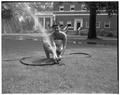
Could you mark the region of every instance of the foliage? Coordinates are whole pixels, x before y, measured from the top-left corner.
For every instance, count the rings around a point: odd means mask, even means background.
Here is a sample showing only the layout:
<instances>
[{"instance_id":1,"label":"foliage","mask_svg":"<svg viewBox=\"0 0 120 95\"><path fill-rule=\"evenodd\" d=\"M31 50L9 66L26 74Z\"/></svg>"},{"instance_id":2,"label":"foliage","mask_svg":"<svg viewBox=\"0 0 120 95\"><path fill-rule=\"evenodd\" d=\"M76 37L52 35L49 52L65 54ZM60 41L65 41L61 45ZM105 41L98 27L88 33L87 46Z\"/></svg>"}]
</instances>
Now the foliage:
<instances>
[{"instance_id":1,"label":"foliage","mask_svg":"<svg viewBox=\"0 0 120 95\"><path fill-rule=\"evenodd\" d=\"M86 7L85 5L85 7L89 10L91 10L89 9L94 7L94 9L95 9L97 13L104 13L102 12L107 13L109 14L107 15L112 15L114 13L118 14L118 2L109 2L105 1L107 2L85 2Z\"/></svg>"},{"instance_id":2,"label":"foliage","mask_svg":"<svg viewBox=\"0 0 120 95\"><path fill-rule=\"evenodd\" d=\"M102 29L98 31L97 32L98 36L111 37L117 37L117 31L111 31Z\"/></svg>"},{"instance_id":3,"label":"foliage","mask_svg":"<svg viewBox=\"0 0 120 95\"><path fill-rule=\"evenodd\" d=\"M114 13L116 13L118 16L118 2L87 2L85 3L88 10L90 10L90 17L89 26L88 39L96 39L97 38L96 31L96 14L103 12L104 13L108 13L109 17L110 16Z\"/></svg>"},{"instance_id":4,"label":"foliage","mask_svg":"<svg viewBox=\"0 0 120 95\"><path fill-rule=\"evenodd\" d=\"M13 13L11 9L9 9L9 7L7 5L3 4L2 7L2 18L5 19L10 19L13 15Z\"/></svg>"},{"instance_id":5,"label":"foliage","mask_svg":"<svg viewBox=\"0 0 120 95\"><path fill-rule=\"evenodd\" d=\"M2 18L3 22L2 21L3 26L1 27L5 27L3 29L3 31L9 32L8 33L13 31L16 32L19 30L22 31L27 30L31 30L34 23L32 18L28 15L26 13L23 9L23 8L22 4L24 3L16 2L2 2L2 16L3 20ZM9 28L9 29L7 28L8 26Z\"/></svg>"}]
</instances>

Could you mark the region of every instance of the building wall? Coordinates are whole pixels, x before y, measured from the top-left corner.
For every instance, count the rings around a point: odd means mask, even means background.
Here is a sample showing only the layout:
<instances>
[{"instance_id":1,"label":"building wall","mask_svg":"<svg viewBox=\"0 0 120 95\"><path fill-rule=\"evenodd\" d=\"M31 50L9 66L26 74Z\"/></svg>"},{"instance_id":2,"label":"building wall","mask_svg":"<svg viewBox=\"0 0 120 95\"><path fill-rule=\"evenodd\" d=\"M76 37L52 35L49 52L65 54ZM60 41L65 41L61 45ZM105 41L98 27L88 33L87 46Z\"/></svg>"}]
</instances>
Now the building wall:
<instances>
[{"instance_id":1,"label":"building wall","mask_svg":"<svg viewBox=\"0 0 120 95\"><path fill-rule=\"evenodd\" d=\"M96 19L96 23L99 23L99 27L96 27L96 30L99 31L103 30L107 32L111 31L114 32L112 31L116 32L117 32L117 17L118 16L114 15L111 17L110 17L107 15L97 15ZM74 26L75 20L76 19L82 19L83 21L83 29L88 29L89 27L89 15L74 15L76 16L72 15L58 15L56 16L56 20L59 24L60 21L62 21L64 25L67 25L67 22L70 21L71 21L71 29L70 27L68 34L70 31L70 35L72 30L73 33L72 34L76 33L75 29L74 31L75 24ZM106 28L105 26L105 23L110 23L110 28Z\"/></svg>"},{"instance_id":2,"label":"building wall","mask_svg":"<svg viewBox=\"0 0 120 95\"><path fill-rule=\"evenodd\" d=\"M69 29L68 33L71 34L76 34L76 32L77 32L75 23L77 19L83 20L82 21L82 25L83 29L82 27L83 31L84 29L88 30L89 26L89 11L85 10L84 9L84 3L80 2L54 2L52 7L50 4L47 8L46 5L41 3L39 4L38 5L38 13L36 14L35 15L39 17L39 21L43 26L43 27L47 28L48 25L49 27L49 23L51 27L52 25L54 20L56 20L58 22L63 22L63 25L65 25L68 23L66 22L71 22L71 27L69 27ZM109 17L106 15L100 14L102 15L97 15L97 21L95 22L99 23L98 22L100 23L100 27L96 28L98 33L100 31L115 32L113 33L117 34L117 29L118 25L117 20L118 22L117 15L112 15L114 16ZM26 23L16 23L19 21L14 21L14 23L13 24L13 20L11 21L3 21L2 23L4 27L1 28L6 32L6 33L10 31L11 31L11 33L13 32L18 33L19 31L23 31L23 34L25 30L29 30L28 31L32 30L34 25L33 26L33 22L29 22L29 20L27 21L23 21ZM106 23L110 23L110 28L105 28L104 25ZM59 11L59 7L61 6L64 6L64 10L63 11ZM73 11L70 10L70 6L73 5L75 6ZM18 25L15 27L13 26ZM12 24L9 24L10 23Z\"/></svg>"},{"instance_id":3,"label":"building wall","mask_svg":"<svg viewBox=\"0 0 120 95\"><path fill-rule=\"evenodd\" d=\"M98 15L97 17L97 21L101 22L101 27L99 28L103 29L103 28L107 30L108 31L117 31L117 15L114 15L110 17L107 15L102 16L104 15L100 16L102 15ZM110 28L105 28L104 25L106 22L110 22Z\"/></svg>"},{"instance_id":4,"label":"building wall","mask_svg":"<svg viewBox=\"0 0 120 95\"><path fill-rule=\"evenodd\" d=\"M54 11L55 17L57 22L61 22L62 21L65 26L69 20L70 22L71 20L71 27L69 29L68 33L71 34L76 34L77 29L76 31L75 26L76 28L75 23L75 19L82 19L83 23L82 26L84 27L81 29L88 29L89 27L89 12L84 10L82 10L82 5L83 3L72 2L71 4L71 2L59 3L58 2L56 3L55 1L54 6ZM110 17L107 14L103 13L105 14L101 13L103 14L98 14L96 18L96 22L97 26L96 25L97 29L96 27L97 32L102 31L111 32L115 32L113 33L117 34L117 15L114 15ZM75 9L74 11L70 11L70 5L75 5ZM64 11L59 11L59 7L62 6L64 6ZM106 27L105 28L105 23L107 24L106 26L108 26L109 23L110 27Z\"/></svg>"},{"instance_id":5,"label":"building wall","mask_svg":"<svg viewBox=\"0 0 120 95\"><path fill-rule=\"evenodd\" d=\"M64 11L70 11L70 5L75 5L75 9L76 11L80 11L81 9L81 5L84 3L78 2L63 2L65 3L59 2L54 2L54 6L53 10L55 11L59 11L59 6L64 6Z\"/></svg>"}]
</instances>

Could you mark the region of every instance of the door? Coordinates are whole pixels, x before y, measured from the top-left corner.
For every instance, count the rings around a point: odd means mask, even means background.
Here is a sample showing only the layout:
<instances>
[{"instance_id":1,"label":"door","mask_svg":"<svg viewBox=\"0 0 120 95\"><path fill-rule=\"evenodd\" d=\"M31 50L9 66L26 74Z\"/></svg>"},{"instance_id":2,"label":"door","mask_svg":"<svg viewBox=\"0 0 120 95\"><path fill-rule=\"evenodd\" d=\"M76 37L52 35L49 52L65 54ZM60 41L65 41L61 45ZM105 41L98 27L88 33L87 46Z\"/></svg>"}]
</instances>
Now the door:
<instances>
[{"instance_id":1,"label":"door","mask_svg":"<svg viewBox=\"0 0 120 95\"><path fill-rule=\"evenodd\" d=\"M74 31L77 31L78 28L82 26L83 26L83 19L75 19L74 22Z\"/></svg>"},{"instance_id":2,"label":"door","mask_svg":"<svg viewBox=\"0 0 120 95\"><path fill-rule=\"evenodd\" d=\"M77 26L76 29L79 30L77 29L81 26L81 22L77 22Z\"/></svg>"},{"instance_id":3,"label":"door","mask_svg":"<svg viewBox=\"0 0 120 95\"><path fill-rule=\"evenodd\" d=\"M51 25L50 21L50 17L46 17L48 18L45 18L45 28L48 29L49 29L50 25Z\"/></svg>"},{"instance_id":4,"label":"door","mask_svg":"<svg viewBox=\"0 0 120 95\"><path fill-rule=\"evenodd\" d=\"M43 23L44 23L43 20L44 22L43 18L40 18L39 16L39 23L43 26L44 26Z\"/></svg>"}]
</instances>

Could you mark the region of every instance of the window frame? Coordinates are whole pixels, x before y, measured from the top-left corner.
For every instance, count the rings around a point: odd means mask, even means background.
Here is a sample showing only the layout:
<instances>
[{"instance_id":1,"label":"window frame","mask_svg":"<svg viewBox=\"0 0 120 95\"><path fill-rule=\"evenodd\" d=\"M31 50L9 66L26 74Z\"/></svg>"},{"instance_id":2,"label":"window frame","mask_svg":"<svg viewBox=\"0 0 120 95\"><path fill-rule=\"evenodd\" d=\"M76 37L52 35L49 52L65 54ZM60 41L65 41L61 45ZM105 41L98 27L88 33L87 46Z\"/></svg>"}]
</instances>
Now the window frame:
<instances>
[{"instance_id":1,"label":"window frame","mask_svg":"<svg viewBox=\"0 0 120 95\"><path fill-rule=\"evenodd\" d=\"M67 25L70 24L71 24L71 26L67 26L70 28L72 27L72 21L67 21Z\"/></svg>"},{"instance_id":2,"label":"window frame","mask_svg":"<svg viewBox=\"0 0 120 95\"><path fill-rule=\"evenodd\" d=\"M87 11L87 7L86 9L85 4L81 4L81 10L82 12L86 12Z\"/></svg>"},{"instance_id":3,"label":"window frame","mask_svg":"<svg viewBox=\"0 0 120 95\"><path fill-rule=\"evenodd\" d=\"M97 21L96 24L96 28L100 28L101 25L100 21ZM98 22L98 27L97 25Z\"/></svg>"},{"instance_id":4,"label":"window frame","mask_svg":"<svg viewBox=\"0 0 120 95\"><path fill-rule=\"evenodd\" d=\"M70 11L75 11L75 5L70 5ZM74 8L74 10L71 10L71 8Z\"/></svg>"},{"instance_id":5,"label":"window frame","mask_svg":"<svg viewBox=\"0 0 120 95\"><path fill-rule=\"evenodd\" d=\"M86 28L89 28L89 22L86 22Z\"/></svg>"},{"instance_id":6,"label":"window frame","mask_svg":"<svg viewBox=\"0 0 120 95\"><path fill-rule=\"evenodd\" d=\"M60 26L61 25L64 25L64 22L63 21L59 21Z\"/></svg>"},{"instance_id":7,"label":"window frame","mask_svg":"<svg viewBox=\"0 0 120 95\"><path fill-rule=\"evenodd\" d=\"M59 11L64 11L64 6L59 6ZM60 9L63 8L63 10Z\"/></svg>"},{"instance_id":8,"label":"window frame","mask_svg":"<svg viewBox=\"0 0 120 95\"><path fill-rule=\"evenodd\" d=\"M104 26L104 28L110 28L111 23L109 22L104 22ZM109 26L110 27L106 27L105 25L108 24Z\"/></svg>"}]
</instances>

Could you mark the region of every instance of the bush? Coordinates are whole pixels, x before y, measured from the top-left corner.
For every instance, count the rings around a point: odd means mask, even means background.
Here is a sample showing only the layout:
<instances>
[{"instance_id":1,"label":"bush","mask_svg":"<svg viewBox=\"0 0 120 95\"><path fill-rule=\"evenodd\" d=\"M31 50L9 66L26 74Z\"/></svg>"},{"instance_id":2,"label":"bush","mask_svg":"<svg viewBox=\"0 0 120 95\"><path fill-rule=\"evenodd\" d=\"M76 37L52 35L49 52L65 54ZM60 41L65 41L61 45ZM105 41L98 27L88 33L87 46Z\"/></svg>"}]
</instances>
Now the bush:
<instances>
[{"instance_id":1,"label":"bush","mask_svg":"<svg viewBox=\"0 0 120 95\"><path fill-rule=\"evenodd\" d=\"M99 35L101 36L105 36L107 34L105 30L100 30Z\"/></svg>"},{"instance_id":2,"label":"bush","mask_svg":"<svg viewBox=\"0 0 120 95\"><path fill-rule=\"evenodd\" d=\"M108 37L114 37L113 33L109 33L105 36Z\"/></svg>"},{"instance_id":3,"label":"bush","mask_svg":"<svg viewBox=\"0 0 120 95\"><path fill-rule=\"evenodd\" d=\"M106 31L102 29L103 30L97 31L97 35L107 37L117 37L117 35L116 31Z\"/></svg>"},{"instance_id":4,"label":"bush","mask_svg":"<svg viewBox=\"0 0 120 95\"><path fill-rule=\"evenodd\" d=\"M81 30L80 31L80 35L88 35L88 29L83 29Z\"/></svg>"}]
</instances>

